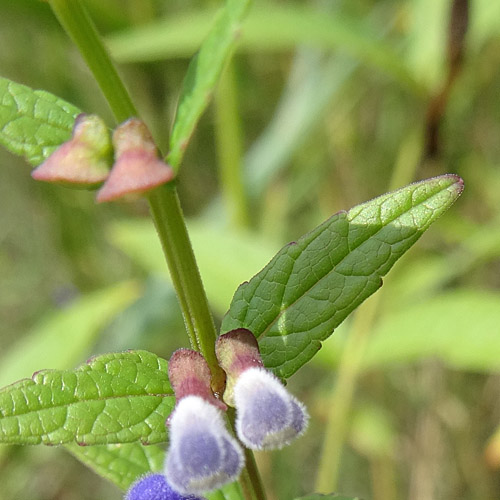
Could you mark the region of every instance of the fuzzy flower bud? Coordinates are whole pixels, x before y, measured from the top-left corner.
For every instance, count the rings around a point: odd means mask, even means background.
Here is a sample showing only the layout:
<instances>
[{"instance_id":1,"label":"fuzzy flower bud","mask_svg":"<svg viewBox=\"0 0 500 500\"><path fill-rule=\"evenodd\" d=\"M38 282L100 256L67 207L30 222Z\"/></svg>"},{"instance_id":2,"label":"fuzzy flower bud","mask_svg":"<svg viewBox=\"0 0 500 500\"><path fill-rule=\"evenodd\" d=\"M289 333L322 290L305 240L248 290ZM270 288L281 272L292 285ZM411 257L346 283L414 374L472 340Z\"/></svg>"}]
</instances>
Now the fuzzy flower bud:
<instances>
[{"instance_id":1,"label":"fuzzy flower bud","mask_svg":"<svg viewBox=\"0 0 500 500\"><path fill-rule=\"evenodd\" d=\"M124 500L205 500L201 498L193 496L184 496L174 491L168 483L165 476L161 474L149 474L139 479L131 486L126 495Z\"/></svg>"},{"instance_id":2,"label":"fuzzy flower bud","mask_svg":"<svg viewBox=\"0 0 500 500\"><path fill-rule=\"evenodd\" d=\"M275 376L263 368L248 368L238 379L234 387L234 395L237 412L236 428L239 439L249 448L257 450L268 450L282 448L305 431L309 418L304 405L291 395Z\"/></svg>"},{"instance_id":3,"label":"fuzzy flower bud","mask_svg":"<svg viewBox=\"0 0 500 500\"><path fill-rule=\"evenodd\" d=\"M237 410L236 428L239 439L249 448L259 450L269 450L284 447L305 431L309 418L305 407L293 396L285 388L278 378L264 368L255 337L249 330L241 328L227 333L218 338L216 345L216 352L220 365L226 371L228 381L224 398L227 403L235 406Z\"/></svg>"},{"instance_id":4,"label":"fuzzy flower bud","mask_svg":"<svg viewBox=\"0 0 500 500\"><path fill-rule=\"evenodd\" d=\"M80 114L76 119L73 129L72 139L64 143L49 156L42 164L32 171L32 177L37 180L56 183L74 187L87 188L98 187L108 176L112 160L112 150L109 131L102 119L95 115Z\"/></svg>"},{"instance_id":5,"label":"fuzzy flower bud","mask_svg":"<svg viewBox=\"0 0 500 500\"><path fill-rule=\"evenodd\" d=\"M115 163L107 180L98 193L96 199L99 202L111 201L133 193L144 193L173 179L174 175L173 169L158 158L158 153L153 138L144 122L136 118L131 118L117 127L113 134L113 143L115 150Z\"/></svg>"},{"instance_id":6,"label":"fuzzy flower bud","mask_svg":"<svg viewBox=\"0 0 500 500\"><path fill-rule=\"evenodd\" d=\"M178 403L169 420L170 432L170 445L165 466L165 473L169 482L175 490L184 495L198 494L218 488L237 479L241 471L244 462L242 450L236 440L230 435L225 426L220 409L198 396L191 395L182 398Z\"/></svg>"}]
</instances>

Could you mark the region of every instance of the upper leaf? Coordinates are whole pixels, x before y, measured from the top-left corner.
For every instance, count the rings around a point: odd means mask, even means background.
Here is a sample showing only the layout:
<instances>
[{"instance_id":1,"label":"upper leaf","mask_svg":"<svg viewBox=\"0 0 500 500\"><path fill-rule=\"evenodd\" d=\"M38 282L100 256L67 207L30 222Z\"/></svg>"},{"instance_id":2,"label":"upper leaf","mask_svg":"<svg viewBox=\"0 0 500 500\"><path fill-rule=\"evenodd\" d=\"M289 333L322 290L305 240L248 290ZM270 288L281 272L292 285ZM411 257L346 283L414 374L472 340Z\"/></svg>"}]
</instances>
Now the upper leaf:
<instances>
[{"instance_id":1,"label":"upper leaf","mask_svg":"<svg viewBox=\"0 0 500 500\"><path fill-rule=\"evenodd\" d=\"M35 373L31 379L24 379L0 390L0 442L14 444L37 444L41 443L53 445L74 442L84 445L134 442L155 443L166 440L165 421L174 406L174 396L167 377L167 362L146 350L120 353L113 353L93 358L86 364L72 371L46 370Z\"/></svg>"},{"instance_id":2,"label":"upper leaf","mask_svg":"<svg viewBox=\"0 0 500 500\"><path fill-rule=\"evenodd\" d=\"M451 206L463 189L463 181L455 175L445 175L413 184L355 207L347 212L339 212L309 233L281 249L266 267L248 282L241 285L235 293L230 308L222 324L221 333L243 327L252 331L259 340L261 352L265 365L283 379L290 376L316 353L321 344L346 317L354 309L381 286L382 278L399 258L445 210Z\"/></svg>"},{"instance_id":3,"label":"upper leaf","mask_svg":"<svg viewBox=\"0 0 500 500\"><path fill-rule=\"evenodd\" d=\"M30 164L37 165L41 163L62 143L70 139L76 116L81 113L79 109L63 100L47 92L40 90L34 90L28 87L0 77L0 143L15 154L24 156Z\"/></svg>"},{"instance_id":4,"label":"upper leaf","mask_svg":"<svg viewBox=\"0 0 500 500\"><path fill-rule=\"evenodd\" d=\"M227 0L227 3L197 54L191 62L183 86L170 141L170 152L167 158L168 163L172 165L174 169L178 169L188 142L198 120L208 104L210 96L226 62L235 47L242 21L249 5L251 0Z\"/></svg>"}]
</instances>

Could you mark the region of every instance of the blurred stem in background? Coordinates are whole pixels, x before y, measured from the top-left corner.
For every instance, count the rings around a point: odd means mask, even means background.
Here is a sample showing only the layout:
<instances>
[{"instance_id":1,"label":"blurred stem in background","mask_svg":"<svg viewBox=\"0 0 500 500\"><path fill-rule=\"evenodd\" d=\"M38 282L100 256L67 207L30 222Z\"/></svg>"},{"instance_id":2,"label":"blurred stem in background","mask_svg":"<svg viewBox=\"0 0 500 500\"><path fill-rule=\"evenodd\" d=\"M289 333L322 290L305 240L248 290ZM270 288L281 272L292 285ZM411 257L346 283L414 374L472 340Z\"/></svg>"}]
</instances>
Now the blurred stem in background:
<instances>
[{"instance_id":1,"label":"blurred stem in background","mask_svg":"<svg viewBox=\"0 0 500 500\"><path fill-rule=\"evenodd\" d=\"M244 228L249 226L250 221L247 198L243 182L242 167L242 135L238 101L238 89L233 64L229 63L221 76L215 95L215 121L216 141L221 189L229 215L231 225L236 228Z\"/></svg>"}]
</instances>

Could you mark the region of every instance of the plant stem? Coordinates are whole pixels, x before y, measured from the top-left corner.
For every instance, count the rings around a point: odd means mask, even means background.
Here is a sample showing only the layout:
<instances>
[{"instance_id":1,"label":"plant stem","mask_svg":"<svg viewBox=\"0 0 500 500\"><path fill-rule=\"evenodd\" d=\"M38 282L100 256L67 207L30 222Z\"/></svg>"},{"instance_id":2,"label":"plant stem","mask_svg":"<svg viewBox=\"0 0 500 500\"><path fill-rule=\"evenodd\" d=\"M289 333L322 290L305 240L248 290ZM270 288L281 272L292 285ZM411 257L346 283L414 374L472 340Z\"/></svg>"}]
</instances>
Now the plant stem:
<instances>
[{"instance_id":1,"label":"plant stem","mask_svg":"<svg viewBox=\"0 0 500 500\"><path fill-rule=\"evenodd\" d=\"M250 222L247 199L242 178L242 142L241 125L238 113L237 84L236 86L233 64L228 64L221 76L215 95L216 140L221 188L223 197L225 201L232 225L237 228L243 228L248 227Z\"/></svg>"},{"instance_id":2,"label":"plant stem","mask_svg":"<svg viewBox=\"0 0 500 500\"><path fill-rule=\"evenodd\" d=\"M167 261L182 310L186 326L192 346L203 354L211 369L212 375L212 385L215 391L223 390L225 376L218 364L214 349L216 337L216 331L190 241L176 190L174 184L167 184L152 191L149 197L151 211Z\"/></svg>"},{"instance_id":3,"label":"plant stem","mask_svg":"<svg viewBox=\"0 0 500 500\"><path fill-rule=\"evenodd\" d=\"M210 367L212 374L212 384L215 391L222 391L225 376L218 364L214 351L216 335L215 327L190 241L176 189L175 183L169 183L154 190L148 196L152 216L158 232L181 307L192 346L201 351ZM75 42L101 88L116 118L120 122L137 115L137 111L108 54L90 18L78 0L49 0L51 7L68 34ZM240 483L246 500L266 500L264 491L252 452L246 449L246 467L241 474ZM234 411L232 423L234 429Z\"/></svg>"},{"instance_id":4,"label":"plant stem","mask_svg":"<svg viewBox=\"0 0 500 500\"><path fill-rule=\"evenodd\" d=\"M128 92L119 76L117 71L110 58L91 19L79 0L49 0L50 5L59 22L79 49L81 54L97 81L110 106L115 117L119 123L138 114Z\"/></svg>"},{"instance_id":5,"label":"plant stem","mask_svg":"<svg viewBox=\"0 0 500 500\"><path fill-rule=\"evenodd\" d=\"M191 344L193 348L201 351L210 366L213 378L212 382L215 390L222 390L224 382L224 375L217 362L214 348L216 332L187 231L174 183L155 189L149 196L150 208L165 254L174 286L180 303ZM59 20L70 36L75 42L105 95L114 114L119 122L138 114L135 107L112 62L89 16L78 0L50 0L50 4Z\"/></svg>"},{"instance_id":6,"label":"plant stem","mask_svg":"<svg viewBox=\"0 0 500 500\"><path fill-rule=\"evenodd\" d=\"M240 476L239 481L245 500L266 500L266 495L253 453L250 449L243 447L245 458L245 467ZM236 412L235 412L234 408L229 407L226 414L232 428L235 429Z\"/></svg>"}]
</instances>

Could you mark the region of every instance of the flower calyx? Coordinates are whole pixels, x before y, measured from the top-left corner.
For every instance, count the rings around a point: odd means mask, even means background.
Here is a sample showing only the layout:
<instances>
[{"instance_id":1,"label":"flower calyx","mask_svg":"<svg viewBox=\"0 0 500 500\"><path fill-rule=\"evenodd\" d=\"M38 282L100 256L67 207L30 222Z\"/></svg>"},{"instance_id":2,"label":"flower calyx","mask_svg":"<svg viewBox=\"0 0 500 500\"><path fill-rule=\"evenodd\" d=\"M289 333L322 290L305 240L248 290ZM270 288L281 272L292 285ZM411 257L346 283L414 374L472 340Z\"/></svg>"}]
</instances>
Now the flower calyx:
<instances>
[{"instance_id":1,"label":"flower calyx","mask_svg":"<svg viewBox=\"0 0 500 500\"><path fill-rule=\"evenodd\" d=\"M115 129L112 139L115 152L115 162L108 178L97 194L96 202L106 202L115 200L131 194L141 194L172 180L175 175L173 169L159 158L157 149L151 134L143 121L137 118L130 118Z\"/></svg>"},{"instance_id":2,"label":"flower calyx","mask_svg":"<svg viewBox=\"0 0 500 500\"><path fill-rule=\"evenodd\" d=\"M102 119L95 115L82 114L76 117L71 139L60 146L40 165L31 172L32 177L37 180L60 184L71 187L92 189L97 187L105 181L108 176L112 161L112 148L109 131Z\"/></svg>"}]
</instances>

